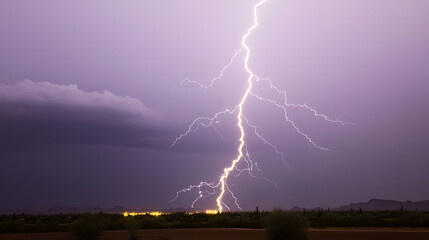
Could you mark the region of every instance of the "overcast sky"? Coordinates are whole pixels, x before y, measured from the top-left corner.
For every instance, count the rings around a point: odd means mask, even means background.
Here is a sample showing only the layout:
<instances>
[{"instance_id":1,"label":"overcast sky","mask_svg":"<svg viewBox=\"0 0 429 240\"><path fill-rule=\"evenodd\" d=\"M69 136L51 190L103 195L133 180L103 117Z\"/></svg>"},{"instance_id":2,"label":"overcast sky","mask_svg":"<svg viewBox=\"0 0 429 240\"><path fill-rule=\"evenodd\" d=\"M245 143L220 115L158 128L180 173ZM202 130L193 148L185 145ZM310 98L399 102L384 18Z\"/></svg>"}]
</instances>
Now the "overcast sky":
<instances>
[{"instance_id":1,"label":"overcast sky","mask_svg":"<svg viewBox=\"0 0 429 240\"><path fill-rule=\"evenodd\" d=\"M93 206L110 207L116 205L138 208L153 208L188 207L199 194L195 191L181 195L176 201L170 202L177 190L199 182L216 180L235 156L239 136L234 116L224 116L215 128L199 128L174 146L169 146L179 134L185 132L192 120L199 116L212 116L215 112L236 106L246 89L247 76L243 67L244 53L240 54L211 89L201 89L196 84L180 83L186 78L207 84L228 62L240 45L242 36L252 24L254 1L248 0L149 0L112 1L108 0L1 0L0 5L0 165L0 209L43 209L58 206ZM331 118L356 123L343 125L328 122L301 109L290 109L289 117L319 145L331 149L327 152L311 145L286 122L278 108L252 98L245 105L246 115L262 134L284 152L285 163L269 146L248 132L249 151L261 170L258 176L267 178L277 183L277 188L270 182L244 174L229 179L229 186L235 193L244 209L251 210L257 205L262 209L301 207L330 207L377 198L416 201L429 199L429 22L429 0L312 0L270 0L259 9L259 25L247 41L251 51L249 66L259 77L269 77L277 87L287 91L289 103L306 104ZM215 197L208 197L195 205L199 208L215 208ZM278 100L281 96L261 87L260 93Z\"/></svg>"}]
</instances>

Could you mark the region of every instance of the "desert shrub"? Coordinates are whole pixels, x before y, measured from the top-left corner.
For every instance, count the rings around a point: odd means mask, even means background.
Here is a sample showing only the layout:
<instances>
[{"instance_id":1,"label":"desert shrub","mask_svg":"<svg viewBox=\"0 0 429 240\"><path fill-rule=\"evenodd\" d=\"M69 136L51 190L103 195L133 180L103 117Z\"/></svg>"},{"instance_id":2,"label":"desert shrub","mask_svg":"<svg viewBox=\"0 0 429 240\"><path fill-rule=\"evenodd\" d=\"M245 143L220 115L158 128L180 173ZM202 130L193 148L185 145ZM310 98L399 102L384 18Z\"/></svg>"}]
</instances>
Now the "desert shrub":
<instances>
[{"instance_id":1,"label":"desert shrub","mask_svg":"<svg viewBox=\"0 0 429 240\"><path fill-rule=\"evenodd\" d=\"M19 221L14 222L12 221L8 221L6 222L0 222L0 233L8 233L25 232L25 227L24 223L23 223Z\"/></svg>"},{"instance_id":2,"label":"desert shrub","mask_svg":"<svg viewBox=\"0 0 429 240\"><path fill-rule=\"evenodd\" d=\"M82 217L72 222L71 226L70 227L73 234L75 236L79 239L84 240L89 240L98 239L102 232L104 228L104 223L103 215L101 214L91 214Z\"/></svg>"},{"instance_id":3,"label":"desert shrub","mask_svg":"<svg viewBox=\"0 0 429 240\"><path fill-rule=\"evenodd\" d=\"M306 240L307 238L306 231L309 225L308 221L305 217L301 216L296 213L292 213L286 212L280 209L274 209L269 215L265 217L264 224L265 229L267 233L267 240Z\"/></svg>"},{"instance_id":4,"label":"desert shrub","mask_svg":"<svg viewBox=\"0 0 429 240\"><path fill-rule=\"evenodd\" d=\"M375 216L369 213L364 213L357 217L359 223L358 227L373 227L373 226L377 227L377 224L382 225L384 224L379 222L381 221Z\"/></svg>"},{"instance_id":5,"label":"desert shrub","mask_svg":"<svg viewBox=\"0 0 429 240\"><path fill-rule=\"evenodd\" d=\"M340 227L358 227L358 223L359 224L356 217L351 215L345 215L340 217L339 216L337 226Z\"/></svg>"},{"instance_id":6,"label":"desert shrub","mask_svg":"<svg viewBox=\"0 0 429 240\"><path fill-rule=\"evenodd\" d=\"M104 230L122 230L126 229L123 219L118 220L112 219L104 219Z\"/></svg>"},{"instance_id":7,"label":"desert shrub","mask_svg":"<svg viewBox=\"0 0 429 240\"><path fill-rule=\"evenodd\" d=\"M129 239L131 240L135 240L139 239L138 231L141 227L142 225L142 221L136 218L132 217L129 217L124 220L124 224L129 234Z\"/></svg>"},{"instance_id":8,"label":"desert shrub","mask_svg":"<svg viewBox=\"0 0 429 240\"><path fill-rule=\"evenodd\" d=\"M337 223L337 215L336 217L335 213L327 213L325 214L324 214L319 218L313 222L312 221L312 226L321 227L328 227L335 226Z\"/></svg>"},{"instance_id":9,"label":"desert shrub","mask_svg":"<svg viewBox=\"0 0 429 240\"><path fill-rule=\"evenodd\" d=\"M155 216L157 217L151 216L143 216L142 220L142 228L147 229L157 229L164 228L166 227L168 223L164 216Z\"/></svg>"},{"instance_id":10,"label":"desert shrub","mask_svg":"<svg viewBox=\"0 0 429 240\"><path fill-rule=\"evenodd\" d=\"M258 217L256 216L252 213L244 213L239 216L239 226L237 227L250 228L258 228L260 227L260 223Z\"/></svg>"},{"instance_id":11,"label":"desert shrub","mask_svg":"<svg viewBox=\"0 0 429 240\"><path fill-rule=\"evenodd\" d=\"M402 225L405 226L413 228L422 227L428 227L429 225L429 216L419 212L413 212L406 214L406 215L402 221Z\"/></svg>"},{"instance_id":12,"label":"desert shrub","mask_svg":"<svg viewBox=\"0 0 429 240\"><path fill-rule=\"evenodd\" d=\"M224 215L218 215L214 216L208 220L208 225L211 227L222 227L220 228L230 227L232 226L234 221L233 220L231 216L229 216L222 214Z\"/></svg>"},{"instance_id":13,"label":"desert shrub","mask_svg":"<svg viewBox=\"0 0 429 240\"><path fill-rule=\"evenodd\" d=\"M123 215L115 214L104 214L103 216L104 230L125 230L126 228L124 225L124 219Z\"/></svg>"}]
</instances>

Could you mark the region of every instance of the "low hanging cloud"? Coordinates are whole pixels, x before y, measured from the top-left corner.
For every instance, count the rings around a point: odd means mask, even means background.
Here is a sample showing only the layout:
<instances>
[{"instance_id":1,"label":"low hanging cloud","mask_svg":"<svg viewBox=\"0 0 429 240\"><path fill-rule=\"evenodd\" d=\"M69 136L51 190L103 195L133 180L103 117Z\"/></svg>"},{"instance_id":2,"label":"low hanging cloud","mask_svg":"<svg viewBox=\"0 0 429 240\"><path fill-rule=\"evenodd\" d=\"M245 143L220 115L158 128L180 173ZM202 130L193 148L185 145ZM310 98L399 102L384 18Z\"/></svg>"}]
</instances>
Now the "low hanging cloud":
<instances>
[{"instance_id":1,"label":"low hanging cloud","mask_svg":"<svg viewBox=\"0 0 429 240\"><path fill-rule=\"evenodd\" d=\"M0 101L4 103L19 103L37 106L53 106L73 108L87 108L111 110L126 113L139 117L154 119L161 119L161 116L145 106L145 104L138 99L127 96L116 95L108 91L98 92L86 92L79 89L77 85L62 85L46 82L34 82L30 80L25 80L20 82L19 82L14 86L0 84Z\"/></svg>"},{"instance_id":2,"label":"low hanging cloud","mask_svg":"<svg viewBox=\"0 0 429 240\"><path fill-rule=\"evenodd\" d=\"M0 148L12 149L57 143L62 144L93 144L127 146L159 148L164 142L165 137L171 134L167 127L163 118L160 113L147 107L143 102L136 98L117 95L108 91L98 92L89 92L79 89L77 85L63 85L46 82L34 82L30 80L19 81L15 86L0 84Z\"/></svg>"}]
</instances>

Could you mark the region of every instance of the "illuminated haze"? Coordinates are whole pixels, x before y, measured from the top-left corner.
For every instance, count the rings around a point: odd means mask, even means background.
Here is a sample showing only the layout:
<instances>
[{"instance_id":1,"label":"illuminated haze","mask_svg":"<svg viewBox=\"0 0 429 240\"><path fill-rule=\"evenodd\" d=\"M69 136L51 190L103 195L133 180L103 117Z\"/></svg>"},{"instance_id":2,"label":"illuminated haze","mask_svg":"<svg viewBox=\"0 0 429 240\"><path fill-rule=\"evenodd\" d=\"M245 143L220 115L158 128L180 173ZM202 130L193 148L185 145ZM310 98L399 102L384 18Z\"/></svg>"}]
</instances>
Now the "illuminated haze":
<instances>
[{"instance_id":1,"label":"illuminated haze","mask_svg":"<svg viewBox=\"0 0 429 240\"><path fill-rule=\"evenodd\" d=\"M57 206L109 206L118 205L147 208L189 207L195 196L184 196L172 203L168 202L177 190L192 183L216 178L235 155L235 145L238 134L231 117L218 127L223 139L212 129L199 129L174 147L169 146L176 136L185 130L189 122L201 115L209 115L238 101L245 88L246 74L239 63L232 66L212 89L201 89L194 85L179 83L185 78L208 82L229 60L231 56L240 46L241 37L252 21L252 9L256 1L70 1L1 1L0 7L0 150L2 167L0 171L0 191L11 197L0 199L1 209L37 209ZM428 200L429 176L428 126L429 54L429 4L425 1L270 1L259 11L259 25L247 42L253 52L248 64L260 77L269 77L282 89L287 89L290 102L307 104L332 117L357 124L344 126L326 123L304 111L294 111L289 114L319 144L333 150L322 151L311 146L282 121L280 112L267 104L249 101L249 117L285 154L286 165L270 148L255 140L250 140L251 151L265 175L277 183L277 189L267 182L242 176L231 182L230 186L239 197L242 208L251 210L257 205L267 210L275 206L334 207L342 204L377 198L401 200ZM213 207L213 199L208 199L195 207Z\"/></svg>"}]
</instances>

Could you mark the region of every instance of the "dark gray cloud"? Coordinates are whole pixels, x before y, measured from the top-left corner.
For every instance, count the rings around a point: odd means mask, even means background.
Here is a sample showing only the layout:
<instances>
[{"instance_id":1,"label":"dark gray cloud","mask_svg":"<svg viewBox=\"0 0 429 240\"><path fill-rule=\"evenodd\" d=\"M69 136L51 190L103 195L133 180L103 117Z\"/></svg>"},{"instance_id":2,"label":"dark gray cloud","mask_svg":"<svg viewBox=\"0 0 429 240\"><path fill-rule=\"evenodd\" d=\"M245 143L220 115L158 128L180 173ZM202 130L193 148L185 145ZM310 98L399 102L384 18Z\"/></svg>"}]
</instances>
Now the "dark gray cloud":
<instances>
[{"instance_id":1,"label":"dark gray cloud","mask_svg":"<svg viewBox=\"0 0 429 240\"><path fill-rule=\"evenodd\" d=\"M81 90L75 85L62 85L46 82L34 82L30 80L24 80L12 86L10 85L0 84L0 148L13 149L55 143L88 144L146 147L157 147L162 138L170 134L166 127L166 122L158 112L147 107L143 102L138 99L125 96L116 95L108 91L98 92L89 92Z\"/></svg>"},{"instance_id":2,"label":"dark gray cloud","mask_svg":"<svg viewBox=\"0 0 429 240\"><path fill-rule=\"evenodd\" d=\"M0 84L0 149L13 150L50 144L93 144L132 147L145 147L162 150L184 152L206 152L206 153L235 151L235 143L232 136L224 137L225 134L239 134L233 126L233 122L219 126L207 127L197 124L188 135L178 142L175 146L171 146L175 138L186 131L187 126L166 120L158 111L148 108L140 99L118 95L108 91L98 91L90 92L82 90L76 85L64 85L47 82L36 82L29 80L23 80L14 85Z\"/></svg>"}]
</instances>

